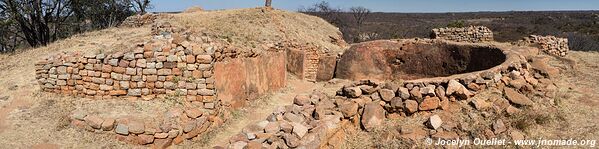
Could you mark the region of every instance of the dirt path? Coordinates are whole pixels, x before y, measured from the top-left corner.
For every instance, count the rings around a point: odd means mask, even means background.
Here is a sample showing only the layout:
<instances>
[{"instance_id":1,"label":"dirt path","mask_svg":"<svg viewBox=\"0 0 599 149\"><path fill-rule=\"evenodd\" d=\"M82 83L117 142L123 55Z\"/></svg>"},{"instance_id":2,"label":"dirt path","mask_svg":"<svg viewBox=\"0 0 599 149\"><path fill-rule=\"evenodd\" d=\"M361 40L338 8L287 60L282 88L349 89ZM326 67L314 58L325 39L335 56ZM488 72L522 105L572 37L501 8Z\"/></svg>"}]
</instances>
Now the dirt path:
<instances>
[{"instance_id":1,"label":"dirt path","mask_svg":"<svg viewBox=\"0 0 599 149\"><path fill-rule=\"evenodd\" d=\"M322 91L328 94L334 93L337 89L341 87L343 83L329 84L325 82L318 83L314 83L301 80L294 78L288 79L287 88L258 100L254 102L254 104L245 108L242 111L241 115L234 117L224 129L216 133L209 143L204 146L207 147L211 147L219 145L222 146L226 144L231 136L237 134L247 125L256 123L263 120L278 107L292 104L295 96L299 94L309 94L316 90Z\"/></svg>"}]
</instances>

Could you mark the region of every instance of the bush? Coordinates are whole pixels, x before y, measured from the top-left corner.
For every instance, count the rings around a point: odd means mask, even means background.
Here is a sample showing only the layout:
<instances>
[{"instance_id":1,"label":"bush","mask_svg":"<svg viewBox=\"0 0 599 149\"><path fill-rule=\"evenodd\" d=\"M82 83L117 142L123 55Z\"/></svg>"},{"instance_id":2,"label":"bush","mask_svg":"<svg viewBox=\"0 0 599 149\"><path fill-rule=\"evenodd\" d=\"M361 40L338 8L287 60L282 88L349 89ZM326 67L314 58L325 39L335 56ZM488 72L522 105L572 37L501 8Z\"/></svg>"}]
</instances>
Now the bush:
<instances>
[{"instance_id":1,"label":"bush","mask_svg":"<svg viewBox=\"0 0 599 149\"><path fill-rule=\"evenodd\" d=\"M459 28L465 27L465 22L461 20L456 20L458 21L453 21L446 25L448 26L446 27Z\"/></svg>"},{"instance_id":2,"label":"bush","mask_svg":"<svg viewBox=\"0 0 599 149\"><path fill-rule=\"evenodd\" d=\"M569 46L570 50L581 51L599 51L599 44L598 40L588 35L583 35L575 33L570 33L568 34L568 38Z\"/></svg>"}]
</instances>

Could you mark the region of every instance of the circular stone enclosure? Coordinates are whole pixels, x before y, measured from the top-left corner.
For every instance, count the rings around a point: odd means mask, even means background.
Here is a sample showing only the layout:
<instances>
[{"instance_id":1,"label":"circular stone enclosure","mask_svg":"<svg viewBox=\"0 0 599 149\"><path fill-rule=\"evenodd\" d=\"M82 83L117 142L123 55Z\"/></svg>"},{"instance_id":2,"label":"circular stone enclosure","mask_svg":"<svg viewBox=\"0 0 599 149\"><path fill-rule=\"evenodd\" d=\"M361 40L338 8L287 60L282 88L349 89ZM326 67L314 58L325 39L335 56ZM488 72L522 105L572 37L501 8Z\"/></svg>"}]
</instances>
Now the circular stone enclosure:
<instances>
[{"instance_id":1,"label":"circular stone enclosure","mask_svg":"<svg viewBox=\"0 0 599 149\"><path fill-rule=\"evenodd\" d=\"M413 40L405 41L396 41L382 40L378 41L367 42L354 45L344 53L338 64L336 71L336 77L341 79L360 80L368 79L375 80L411 80L424 78L445 77L453 75L486 70L499 65L506 61L506 56L502 50L493 46L478 44L461 43L447 42L438 40L418 41Z\"/></svg>"}]
</instances>

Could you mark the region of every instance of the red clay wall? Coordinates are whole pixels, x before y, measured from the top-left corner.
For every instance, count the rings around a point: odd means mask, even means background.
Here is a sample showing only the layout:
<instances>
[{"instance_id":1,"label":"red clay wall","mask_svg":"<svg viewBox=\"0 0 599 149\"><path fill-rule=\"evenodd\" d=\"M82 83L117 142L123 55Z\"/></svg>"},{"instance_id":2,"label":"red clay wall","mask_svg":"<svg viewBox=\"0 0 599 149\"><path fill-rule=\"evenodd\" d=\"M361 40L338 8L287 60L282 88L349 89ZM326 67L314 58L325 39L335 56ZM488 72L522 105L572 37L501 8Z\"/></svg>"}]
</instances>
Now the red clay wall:
<instances>
[{"instance_id":1,"label":"red clay wall","mask_svg":"<svg viewBox=\"0 0 599 149\"><path fill-rule=\"evenodd\" d=\"M215 81L215 87L218 93L218 97L224 105L231 105L231 107L241 107L246 99L253 99L262 94L282 88L286 86L286 69L285 52L274 52L272 53L266 54L253 58L241 58L235 59L225 62L217 62L214 67Z\"/></svg>"}]
</instances>

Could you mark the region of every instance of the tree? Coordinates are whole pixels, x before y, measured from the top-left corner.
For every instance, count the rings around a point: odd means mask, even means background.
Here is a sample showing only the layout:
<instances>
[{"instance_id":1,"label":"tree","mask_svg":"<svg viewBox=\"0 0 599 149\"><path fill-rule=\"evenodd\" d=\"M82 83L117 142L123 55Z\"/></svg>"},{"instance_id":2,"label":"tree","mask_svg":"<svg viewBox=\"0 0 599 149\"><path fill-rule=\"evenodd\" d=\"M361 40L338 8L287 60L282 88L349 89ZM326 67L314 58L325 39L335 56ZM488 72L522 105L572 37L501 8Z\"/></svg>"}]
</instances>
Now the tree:
<instances>
[{"instance_id":1,"label":"tree","mask_svg":"<svg viewBox=\"0 0 599 149\"><path fill-rule=\"evenodd\" d=\"M339 8L333 8L329 3L325 1L320 2L312 5L311 7L307 8L303 8L299 10L301 12L316 15L320 17L329 22L338 26L342 26L346 24L345 23L341 17L342 10Z\"/></svg>"},{"instance_id":2,"label":"tree","mask_svg":"<svg viewBox=\"0 0 599 149\"><path fill-rule=\"evenodd\" d=\"M364 22L370 14L371 12L370 10L364 7L360 6L358 7L352 7L350 8L350 12L351 12L354 19L359 29L363 24Z\"/></svg>"},{"instance_id":3,"label":"tree","mask_svg":"<svg viewBox=\"0 0 599 149\"><path fill-rule=\"evenodd\" d=\"M134 4L134 7L133 7L139 14L143 14L147 13L146 9L151 9L152 7L152 5L150 5L150 0L132 0Z\"/></svg>"},{"instance_id":4,"label":"tree","mask_svg":"<svg viewBox=\"0 0 599 149\"><path fill-rule=\"evenodd\" d=\"M69 2L66 0L0 0L0 7L5 10L10 19L14 20L28 44L34 47L46 45L57 38L57 34L62 24L73 12L69 9Z\"/></svg>"},{"instance_id":5,"label":"tree","mask_svg":"<svg viewBox=\"0 0 599 149\"><path fill-rule=\"evenodd\" d=\"M149 7L151 9L150 0L0 0L0 51L9 51L21 46L26 45L25 42L32 47L44 46L57 39L64 38L76 33L80 33L91 30L112 27L119 25L122 21L136 12L144 14Z\"/></svg>"}]
</instances>

